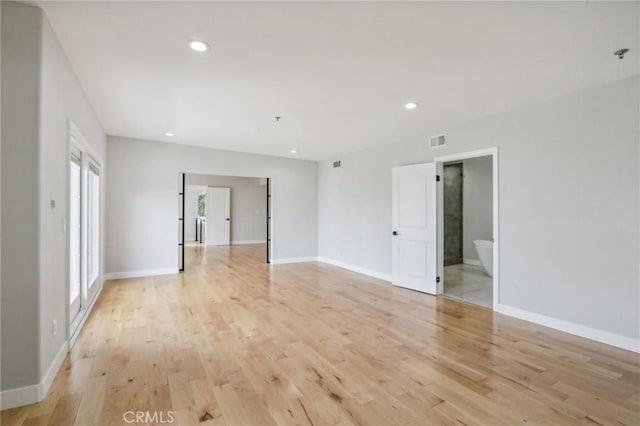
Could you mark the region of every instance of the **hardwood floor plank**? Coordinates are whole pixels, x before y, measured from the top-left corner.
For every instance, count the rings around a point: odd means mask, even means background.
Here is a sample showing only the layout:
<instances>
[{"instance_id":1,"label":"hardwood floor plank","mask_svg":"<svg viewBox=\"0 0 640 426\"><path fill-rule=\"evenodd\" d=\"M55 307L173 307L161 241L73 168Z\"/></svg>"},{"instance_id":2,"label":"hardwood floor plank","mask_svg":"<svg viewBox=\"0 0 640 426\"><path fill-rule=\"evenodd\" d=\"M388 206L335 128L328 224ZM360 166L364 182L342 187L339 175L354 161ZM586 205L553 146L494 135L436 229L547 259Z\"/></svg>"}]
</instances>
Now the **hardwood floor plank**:
<instances>
[{"instance_id":1,"label":"hardwood floor plank","mask_svg":"<svg viewBox=\"0 0 640 426\"><path fill-rule=\"evenodd\" d=\"M264 246L239 246L223 247L188 245L186 271L182 274L111 281L106 286L77 342L56 377L47 398L40 403L1 412L2 425L123 425L127 410L166 416L171 411L179 426L317 425L505 425L640 424L640 355L494 313L485 308L394 287L385 282L327 265L312 263L271 266L264 264Z\"/></svg>"},{"instance_id":2,"label":"hardwood floor plank","mask_svg":"<svg viewBox=\"0 0 640 426\"><path fill-rule=\"evenodd\" d=\"M88 379L86 390L83 393L82 397L74 425L78 426L95 424L100 414L104 408L103 404L106 390L107 380L105 376Z\"/></svg>"},{"instance_id":3,"label":"hardwood floor plank","mask_svg":"<svg viewBox=\"0 0 640 426\"><path fill-rule=\"evenodd\" d=\"M66 395L60 398L56 407L50 417L49 425L54 426L70 426L74 424L75 419L82 397L82 393L79 392Z\"/></svg>"}]
</instances>

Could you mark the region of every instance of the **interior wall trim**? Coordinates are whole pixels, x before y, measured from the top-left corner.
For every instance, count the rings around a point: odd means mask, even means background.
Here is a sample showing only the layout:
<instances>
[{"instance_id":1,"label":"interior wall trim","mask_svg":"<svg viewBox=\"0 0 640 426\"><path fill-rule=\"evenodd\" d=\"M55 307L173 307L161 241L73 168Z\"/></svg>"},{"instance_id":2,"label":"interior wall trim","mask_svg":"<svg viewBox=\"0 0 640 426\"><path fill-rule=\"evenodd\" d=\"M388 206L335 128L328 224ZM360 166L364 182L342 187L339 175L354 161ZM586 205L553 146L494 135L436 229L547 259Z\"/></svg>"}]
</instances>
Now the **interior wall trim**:
<instances>
[{"instance_id":1,"label":"interior wall trim","mask_svg":"<svg viewBox=\"0 0 640 426\"><path fill-rule=\"evenodd\" d=\"M105 274L105 280L110 280L130 278L134 278L152 276L165 275L172 274L176 274L180 271L178 267L170 267L168 268L163 268L143 270L130 271L116 272L110 272Z\"/></svg>"},{"instance_id":2,"label":"interior wall trim","mask_svg":"<svg viewBox=\"0 0 640 426\"><path fill-rule=\"evenodd\" d=\"M494 305L494 311L509 316L520 319L557 330L620 348L640 353L640 339L636 339L601 330L559 319L502 304Z\"/></svg>"},{"instance_id":3,"label":"interior wall trim","mask_svg":"<svg viewBox=\"0 0 640 426\"><path fill-rule=\"evenodd\" d=\"M0 392L0 409L3 410L22 406L39 402L43 400L47 394L51 385L57 374L68 352L68 341L64 341L41 382L37 384L19 388L7 390Z\"/></svg>"}]
</instances>

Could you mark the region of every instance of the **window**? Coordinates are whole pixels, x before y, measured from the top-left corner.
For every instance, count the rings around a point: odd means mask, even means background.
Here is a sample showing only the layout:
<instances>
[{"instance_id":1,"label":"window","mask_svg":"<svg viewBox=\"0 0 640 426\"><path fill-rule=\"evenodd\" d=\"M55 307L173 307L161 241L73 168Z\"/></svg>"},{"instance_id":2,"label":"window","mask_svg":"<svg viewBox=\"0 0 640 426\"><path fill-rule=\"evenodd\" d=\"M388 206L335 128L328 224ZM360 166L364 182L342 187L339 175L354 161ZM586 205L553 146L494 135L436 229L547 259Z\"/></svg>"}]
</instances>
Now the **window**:
<instances>
[{"instance_id":1,"label":"window","mask_svg":"<svg viewBox=\"0 0 640 426\"><path fill-rule=\"evenodd\" d=\"M199 217L203 217L206 215L205 211L205 207L206 193L198 195L197 204L197 214Z\"/></svg>"},{"instance_id":2,"label":"window","mask_svg":"<svg viewBox=\"0 0 640 426\"><path fill-rule=\"evenodd\" d=\"M70 163L70 201L69 224L69 258L70 284L69 288L70 294L71 317L74 318L81 309L80 297L81 277L81 217L82 213L81 194L81 161L78 155L72 153Z\"/></svg>"},{"instance_id":3,"label":"window","mask_svg":"<svg viewBox=\"0 0 640 426\"><path fill-rule=\"evenodd\" d=\"M94 164L89 163L88 169L87 188L87 274L89 287L94 285L99 275L100 241L100 181L99 170Z\"/></svg>"}]
</instances>

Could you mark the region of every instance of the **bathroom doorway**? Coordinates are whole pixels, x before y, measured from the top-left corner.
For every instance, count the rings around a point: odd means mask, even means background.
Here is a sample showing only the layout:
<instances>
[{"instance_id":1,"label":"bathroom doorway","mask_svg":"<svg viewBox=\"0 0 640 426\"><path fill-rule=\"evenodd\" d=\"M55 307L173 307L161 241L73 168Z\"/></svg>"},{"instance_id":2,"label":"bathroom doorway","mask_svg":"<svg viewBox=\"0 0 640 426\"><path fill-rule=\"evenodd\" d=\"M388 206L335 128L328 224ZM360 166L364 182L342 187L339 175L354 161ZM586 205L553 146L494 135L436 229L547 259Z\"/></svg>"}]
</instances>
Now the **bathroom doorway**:
<instances>
[{"instance_id":1,"label":"bathroom doorway","mask_svg":"<svg viewBox=\"0 0 640 426\"><path fill-rule=\"evenodd\" d=\"M497 223L497 149L490 149L452 156L436 158L440 166L442 182L439 203L439 241L441 288L439 293L446 296L493 309L498 303L498 283L496 271L498 262L497 255Z\"/></svg>"}]
</instances>

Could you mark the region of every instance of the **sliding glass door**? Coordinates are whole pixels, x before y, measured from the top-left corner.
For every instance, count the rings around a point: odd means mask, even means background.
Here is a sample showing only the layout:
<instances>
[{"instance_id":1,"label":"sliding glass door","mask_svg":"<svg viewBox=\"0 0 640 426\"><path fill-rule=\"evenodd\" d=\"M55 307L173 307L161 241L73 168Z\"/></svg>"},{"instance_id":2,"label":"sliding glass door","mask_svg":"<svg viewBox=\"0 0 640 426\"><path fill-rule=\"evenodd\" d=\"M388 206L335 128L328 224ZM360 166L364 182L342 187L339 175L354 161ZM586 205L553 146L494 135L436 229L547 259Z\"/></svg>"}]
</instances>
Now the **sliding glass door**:
<instances>
[{"instance_id":1,"label":"sliding glass door","mask_svg":"<svg viewBox=\"0 0 640 426\"><path fill-rule=\"evenodd\" d=\"M70 338L76 336L85 315L98 290L101 277L101 234L100 230L101 214L101 197L100 164L82 148L87 145L78 139L72 132L71 139L71 149L69 175L69 214L68 218L69 258L69 322Z\"/></svg>"},{"instance_id":2,"label":"sliding glass door","mask_svg":"<svg viewBox=\"0 0 640 426\"><path fill-rule=\"evenodd\" d=\"M80 156L72 152L70 163L70 200L69 223L69 282L70 318L71 323L73 323L81 309L81 283L82 279L81 256L82 237L81 228L82 204L81 187L81 170L82 168Z\"/></svg>"},{"instance_id":3,"label":"sliding glass door","mask_svg":"<svg viewBox=\"0 0 640 426\"><path fill-rule=\"evenodd\" d=\"M96 291L95 285L98 280L100 267L100 183L100 174L99 169L94 163L89 162L87 170L87 272L88 298L91 299Z\"/></svg>"}]
</instances>

